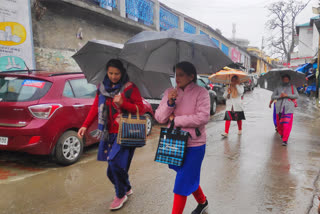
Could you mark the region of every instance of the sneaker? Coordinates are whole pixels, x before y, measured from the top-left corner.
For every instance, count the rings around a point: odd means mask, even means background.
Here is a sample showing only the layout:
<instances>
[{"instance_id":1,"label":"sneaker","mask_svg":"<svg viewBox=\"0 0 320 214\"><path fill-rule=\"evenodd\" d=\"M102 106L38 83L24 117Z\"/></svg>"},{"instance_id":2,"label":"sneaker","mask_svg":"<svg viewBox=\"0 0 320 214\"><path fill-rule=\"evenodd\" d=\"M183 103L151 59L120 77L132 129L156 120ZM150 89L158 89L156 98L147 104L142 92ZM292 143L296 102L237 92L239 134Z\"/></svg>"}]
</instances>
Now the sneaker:
<instances>
[{"instance_id":1,"label":"sneaker","mask_svg":"<svg viewBox=\"0 0 320 214\"><path fill-rule=\"evenodd\" d=\"M208 208L208 200L205 200L207 201L203 204L198 204L198 205L195 210L192 210L194 211L190 214L203 214Z\"/></svg>"},{"instance_id":2,"label":"sneaker","mask_svg":"<svg viewBox=\"0 0 320 214\"><path fill-rule=\"evenodd\" d=\"M228 133L222 133L221 136L224 136L222 137L226 138L228 137Z\"/></svg>"},{"instance_id":3,"label":"sneaker","mask_svg":"<svg viewBox=\"0 0 320 214\"><path fill-rule=\"evenodd\" d=\"M133 190L131 188L126 194L126 196L129 196L133 194Z\"/></svg>"},{"instance_id":4,"label":"sneaker","mask_svg":"<svg viewBox=\"0 0 320 214\"><path fill-rule=\"evenodd\" d=\"M239 130L238 133L238 135L242 135L242 130Z\"/></svg>"},{"instance_id":5,"label":"sneaker","mask_svg":"<svg viewBox=\"0 0 320 214\"><path fill-rule=\"evenodd\" d=\"M285 140L282 144L282 146L287 146L287 142Z\"/></svg>"},{"instance_id":6,"label":"sneaker","mask_svg":"<svg viewBox=\"0 0 320 214\"><path fill-rule=\"evenodd\" d=\"M129 198L125 195L124 197L120 199L121 198L115 197L113 202L111 204L109 209L112 210L117 210L121 208L128 199Z\"/></svg>"}]
</instances>

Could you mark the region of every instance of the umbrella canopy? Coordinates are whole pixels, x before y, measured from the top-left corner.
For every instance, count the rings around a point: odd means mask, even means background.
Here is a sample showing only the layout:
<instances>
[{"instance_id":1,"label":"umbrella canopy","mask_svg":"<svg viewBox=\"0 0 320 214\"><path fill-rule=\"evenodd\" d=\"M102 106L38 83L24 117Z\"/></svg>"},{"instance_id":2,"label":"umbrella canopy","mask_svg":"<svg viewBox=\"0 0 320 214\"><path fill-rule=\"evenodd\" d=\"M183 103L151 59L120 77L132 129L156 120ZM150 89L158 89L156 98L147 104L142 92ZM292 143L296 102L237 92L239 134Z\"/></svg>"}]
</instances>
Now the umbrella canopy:
<instances>
[{"instance_id":1,"label":"umbrella canopy","mask_svg":"<svg viewBox=\"0 0 320 214\"><path fill-rule=\"evenodd\" d=\"M305 84L306 82L305 76L304 74L287 68L282 68L284 69L273 69L266 73L264 76L260 77L259 81L261 88L264 88L272 91L280 85L281 85L282 81L282 76L286 74L290 76L291 78L291 84L296 85L294 86L299 87Z\"/></svg>"},{"instance_id":2,"label":"umbrella canopy","mask_svg":"<svg viewBox=\"0 0 320 214\"><path fill-rule=\"evenodd\" d=\"M213 73L225 66L232 63L231 59L223 53L209 37L204 35L199 35L184 33L177 29L169 29L171 30L158 32L152 31L145 31L138 34L132 38L125 44L120 56L124 60L133 64L143 71L151 71L172 74L174 65L182 61L187 61L193 63L199 73Z\"/></svg>"},{"instance_id":3,"label":"umbrella canopy","mask_svg":"<svg viewBox=\"0 0 320 214\"><path fill-rule=\"evenodd\" d=\"M102 82L106 74L106 66L107 62L111 59L117 59L124 45L120 44L106 41L98 40L93 40L87 42L77 53L72 56L79 66L80 67L89 83L97 85Z\"/></svg>"},{"instance_id":4,"label":"umbrella canopy","mask_svg":"<svg viewBox=\"0 0 320 214\"><path fill-rule=\"evenodd\" d=\"M88 41L74 56L72 56L80 67L89 83L96 85L102 82L106 74L106 66L107 62L111 59L117 59L124 45L106 41L98 40ZM135 83L139 89L142 97L156 99L160 99L163 93L167 88L171 87L170 75L156 72L143 72L135 66L128 63L120 59L123 63L126 68L131 81Z\"/></svg>"},{"instance_id":5,"label":"umbrella canopy","mask_svg":"<svg viewBox=\"0 0 320 214\"><path fill-rule=\"evenodd\" d=\"M231 84L231 80L233 76L238 76L239 78L240 83L246 82L246 81L250 80L250 78L247 73L244 72L240 70L233 69L226 67L222 70L210 76L209 79L211 81L214 83L220 83L227 84Z\"/></svg>"}]
</instances>

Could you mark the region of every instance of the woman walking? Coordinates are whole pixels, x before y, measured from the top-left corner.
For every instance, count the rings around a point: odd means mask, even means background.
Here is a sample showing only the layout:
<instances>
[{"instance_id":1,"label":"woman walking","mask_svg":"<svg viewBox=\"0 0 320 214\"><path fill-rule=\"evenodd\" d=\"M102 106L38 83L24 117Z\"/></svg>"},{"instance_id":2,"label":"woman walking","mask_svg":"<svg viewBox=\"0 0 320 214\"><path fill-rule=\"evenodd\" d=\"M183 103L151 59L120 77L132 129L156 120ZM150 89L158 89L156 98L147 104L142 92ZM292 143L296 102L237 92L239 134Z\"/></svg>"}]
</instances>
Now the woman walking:
<instances>
[{"instance_id":1,"label":"woman walking","mask_svg":"<svg viewBox=\"0 0 320 214\"><path fill-rule=\"evenodd\" d=\"M128 198L127 196L133 194L129 179L128 171L134 154L134 148L121 147L117 142L117 137L119 125L120 114L125 112L136 113L138 106L139 112L143 113L144 108L141 96L139 90L133 83L129 82L129 78L125 69L121 61L113 59L107 63L106 70L106 75L102 83L99 85L95 99L90 111L78 134L82 138L87 130L98 114L98 130L94 137L98 138L100 141L98 152L98 161L108 161L107 176L114 186L116 195L110 206L110 210L116 210L121 208Z\"/></svg>"},{"instance_id":2,"label":"woman walking","mask_svg":"<svg viewBox=\"0 0 320 214\"><path fill-rule=\"evenodd\" d=\"M242 104L242 97L244 92L244 88L243 86L239 84L239 77L235 75L235 76L232 77L230 86L225 92L223 96L226 100L226 111L224 120L226 120L225 125L225 132L221 135L224 137L228 137L231 123L231 121L237 121L238 127L238 135L242 135L242 120L245 120L245 117Z\"/></svg>"},{"instance_id":3,"label":"woman walking","mask_svg":"<svg viewBox=\"0 0 320 214\"><path fill-rule=\"evenodd\" d=\"M277 130L281 137L283 142L282 144L283 146L287 146L287 144L291 131L293 123L293 115L295 107L296 101L297 100L299 96L296 87L291 84L290 83L291 77L288 75L283 75L282 78L282 85L276 88L273 93L271 99L273 100L277 100L276 104L277 122Z\"/></svg>"},{"instance_id":4,"label":"woman walking","mask_svg":"<svg viewBox=\"0 0 320 214\"><path fill-rule=\"evenodd\" d=\"M208 122L210 117L210 98L207 90L201 87L196 84L197 78L197 73L194 65L188 62L181 62L175 66L177 89L168 89L165 94L155 114L156 120L161 123L169 123L173 121L176 127L180 127L181 129L190 133L191 137L188 141L186 154L183 165L179 167L177 166L169 165L169 167L177 172L174 188L174 199L172 211L172 214L182 214L188 197L192 193L198 203L198 205L192 214L200 214L208 208L208 201L200 186L200 174L202 162L205 154L206 142L206 135L205 126Z\"/></svg>"}]
</instances>

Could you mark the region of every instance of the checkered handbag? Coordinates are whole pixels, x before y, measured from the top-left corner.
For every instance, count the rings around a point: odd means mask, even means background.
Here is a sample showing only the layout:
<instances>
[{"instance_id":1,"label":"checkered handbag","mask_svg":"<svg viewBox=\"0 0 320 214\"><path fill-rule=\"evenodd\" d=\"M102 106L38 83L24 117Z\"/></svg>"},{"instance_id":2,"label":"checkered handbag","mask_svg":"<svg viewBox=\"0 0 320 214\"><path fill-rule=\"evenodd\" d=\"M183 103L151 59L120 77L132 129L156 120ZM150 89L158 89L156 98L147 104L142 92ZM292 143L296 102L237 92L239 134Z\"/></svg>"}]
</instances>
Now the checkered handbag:
<instances>
[{"instance_id":1,"label":"checkered handbag","mask_svg":"<svg viewBox=\"0 0 320 214\"><path fill-rule=\"evenodd\" d=\"M183 131L179 128L174 129L174 122L172 122L170 127L168 128L161 128L160 136L157 151L155 157L155 161L161 163L179 166L183 165L185 155L187 147L187 143L190 135L189 132Z\"/></svg>"},{"instance_id":2,"label":"checkered handbag","mask_svg":"<svg viewBox=\"0 0 320 214\"><path fill-rule=\"evenodd\" d=\"M136 106L137 110L137 114L136 115L132 115L131 113L122 115L120 120L119 127L118 135L117 139L117 143L121 145L121 146L130 147L143 147L146 143L147 130L146 125L146 119L144 116L140 116L138 107Z\"/></svg>"}]
</instances>

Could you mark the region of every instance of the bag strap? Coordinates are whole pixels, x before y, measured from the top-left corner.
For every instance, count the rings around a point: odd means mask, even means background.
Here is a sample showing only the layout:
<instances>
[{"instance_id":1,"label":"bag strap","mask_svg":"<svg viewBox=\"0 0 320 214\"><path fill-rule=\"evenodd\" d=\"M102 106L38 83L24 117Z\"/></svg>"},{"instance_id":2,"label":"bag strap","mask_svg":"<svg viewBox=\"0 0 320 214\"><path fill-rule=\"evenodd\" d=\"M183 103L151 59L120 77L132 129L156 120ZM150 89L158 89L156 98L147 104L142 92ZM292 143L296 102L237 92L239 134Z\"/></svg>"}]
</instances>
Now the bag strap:
<instances>
[{"instance_id":1,"label":"bag strap","mask_svg":"<svg viewBox=\"0 0 320 214\"><path fill-rule=\"evenodd\" d=\"M294 90L293 85L291 85L292 93L293 96L294 94Z\"/></svg>"},{"instance_id":2,"label":"bag strap","mask_svg":"<svg viewBox=\"0 0 320 214\"><path fill-rule=\"evenodd\" d=\"M136 115L138 120L140 120L140 118L139 109L137 105L135 105L136 107L137 112ZM129 119L133 118L132 117L132 113L130 112L128 116Z\"/></svg>"}]
</instances>

